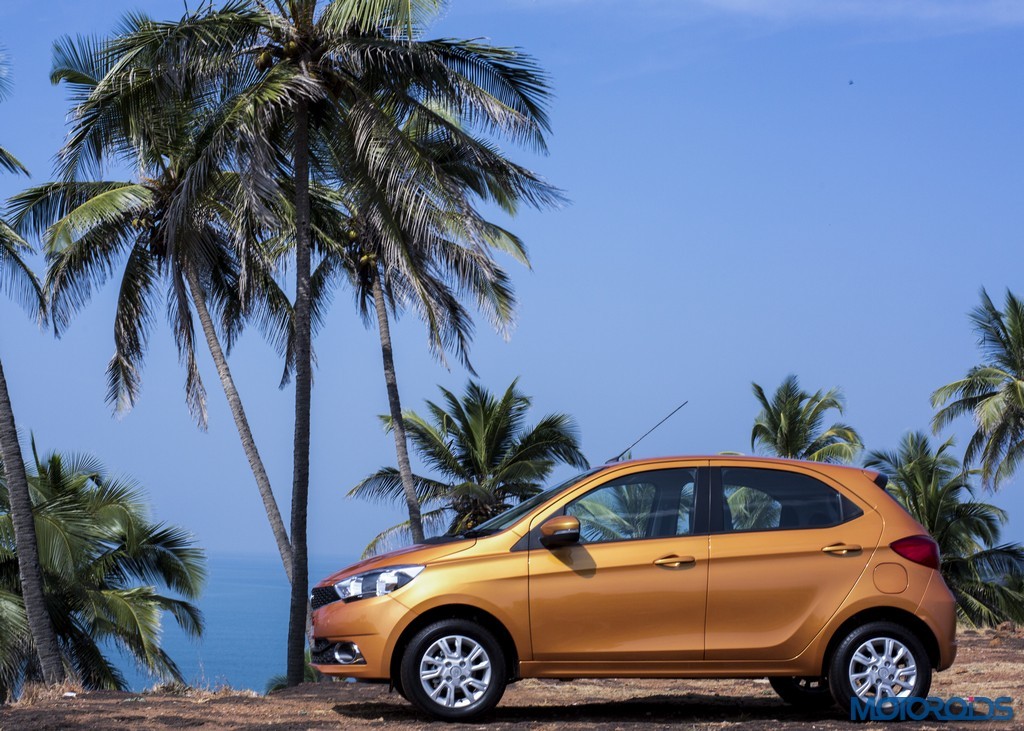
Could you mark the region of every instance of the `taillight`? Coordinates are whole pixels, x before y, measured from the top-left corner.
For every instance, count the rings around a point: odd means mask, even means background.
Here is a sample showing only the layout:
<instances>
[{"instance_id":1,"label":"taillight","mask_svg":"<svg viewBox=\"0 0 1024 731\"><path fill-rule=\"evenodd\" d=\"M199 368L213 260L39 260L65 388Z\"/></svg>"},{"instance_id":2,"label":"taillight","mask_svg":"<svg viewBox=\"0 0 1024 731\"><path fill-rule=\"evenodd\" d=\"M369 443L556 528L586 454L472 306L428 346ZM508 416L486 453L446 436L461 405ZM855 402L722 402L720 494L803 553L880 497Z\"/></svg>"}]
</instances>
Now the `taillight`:
<instances>
[{"instance_id":1,"label":"taillight","mask_svg":"<svg viewBox=\"0 0 1024 731\"><path fill-rule=\"evenodd\" d=\"M938 545L930 536L918 535L900 539L890 544L890 548L902 557L919 564L938 570L940 566L940 557Z\"/></svg>"}]
</instances>

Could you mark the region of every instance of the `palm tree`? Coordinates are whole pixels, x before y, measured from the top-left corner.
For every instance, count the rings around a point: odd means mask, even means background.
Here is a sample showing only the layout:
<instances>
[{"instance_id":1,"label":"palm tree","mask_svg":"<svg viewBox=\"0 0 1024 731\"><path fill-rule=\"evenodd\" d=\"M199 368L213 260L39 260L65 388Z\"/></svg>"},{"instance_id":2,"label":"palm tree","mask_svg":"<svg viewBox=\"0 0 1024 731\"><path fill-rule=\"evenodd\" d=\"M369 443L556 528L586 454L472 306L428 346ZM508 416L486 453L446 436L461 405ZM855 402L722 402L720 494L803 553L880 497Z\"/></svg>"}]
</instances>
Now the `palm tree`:
<instances>
[{"instance_id":1,"label":"palm tree","mask_svg":"<svg viewBox=\"0 0 1024 731\"><path fill-rule=\"evenodd\" d=\"M581 469L589 466L579 447L574 419L558 412L544 416L532 428L524 424L532 401L517 389L517 380L498 398L478 383L470 381L462 398L441 387L443 406L427 401L429 419L409 410L403 414L403 420L414 449L423 461L439 475L437 479L414 475L418 499L429 509L424 514L424 524L437 532L445 526L449 532L461 534L536 493L559 462ZM391 503L399 501L402 496L401 479L395 467L385 467L364 479L349 492L349 496ZM404 523L384 531L367 547L365 554L369 556L407 541L408 524ZM391 428L391 417L381 417L386 427Z\"/></svg>"},{"instance_id":2,"label":"palm tree","mask_svg":"<svg viewBox=\"0 0 1024 731\"><path fill-rule=\"evenodd\" d=\"M169 313L181 361L186 367L186 402L202 429L206 424L205 392L196 361L192 309L194 305L260 495L287 575L291 579L291 544L225 355L208 303L236 312L244 309L237 301L239 276L223 211L236 209L237 175L223 170L180 220L174 214L178 185L196 156L195 138L202 134L201 121L159 88L137 84L126 91L111 75L113 60L102 41L64 38L55 44L52 80L68 84L72 92L74 128L59 156L64 179L31 188L11 199L15 227L43 239L50 263L47 280L56 335L67 329L75 312L88 303L93 285L102 284L113 271L121 270L114 324L115 354L108 366L108 399L118 412L133 407L140 393L141 371L162 290L171 306ZM124 181L82 181L83 173L102 169L108 158L136 160L135 179ZM249 246L244 253L251 280L261 264ZM239 314L224 326L230 339L244 318Z\"/></svg>"},{"instance_id":3,"label":"palm tree","mask_svg":"<svg viewBox=\"0 0 1024 731\"><path fill-rule=\"evenodd\" d=\"M0 460L5 466L5 474L8 481L15 542L19 559L18 564L29 625L45 682L56 685L64 679L64 669L60 659L55 632L44 601L42 574L39 561L37 538L31 516L29 489L19 442L16 424L5 375L0 362ZM45 297L37 279L23 258L32 248L4 221L0 218L0 286L41 321L46 309ZM10 171L27 173L27 169L10 153L0 146L0 167ZM0 57L0 99L7 95L9 88L6 66Z\"/></svg>"},{"instance_id":4,"label":"palm tree","mask_svg":"<svg viewBox=\"0 0 1024 731\"><path fill-rule=\"evenodd\" d=\"M428 189L441 179L449 197L433 196L412 211L398 209L383 190L375 189L369 171L356 165L344 178L364 181L345 190L351 193L343 207L353 214L347 271L365 320L372 309L376 316L398 466L410 518L409 525L414 543L422 541L424 534L411 466L394 363L389 314L396 318L403 307L413 307L429 327L431 350L441 357L450 343L472 374L466 350L472 326L456 295L463 293L473 298L499 331L506 331L511 322L515 301L506 273L492 261L490 251L501 250L529 267L526 249L513 234L483 219L474 208L474 200L496 204L512 216L521 201L540 208L561 201L560 193L532 172L513 163L470 131L472 120L448 113L451 125L439 128L434 122L439 109L417 109L396 124L409 144L416 147L430 165L431 177L418 183Z\"/></svg>"},{"instance_id":5,"label":"palm tree","mask_svg":"<svg viewBox=\"0 0 1024 731\"><path fill-rule=\"evenodd\" d=\"M969 466L980 460L982 481L985 486L997 487L1017 470L1024 455L1024 302L1007 289L1003 311L997 309L986 291L981 289L981 303L970 315L982 353L982 362L969 369L965 377L937 389L931 396L932 405L939 409L933 419L933 428L938 431L960 416L969 415L975 420L976 430L968 444L963 461Z\"/></svg>"},{"instance_id":6,"label":"palm tree","mask_svg":"<svg viewBox=\"0 0 1024 731\"><path fill-rule=\"evenodd\" d=\"M477 41L421 40L421 28L441 10L442 0L313 0L275 1L272 9L258 0L230 0L218 9L207 6L175 23L155 23L135 15L111 52L126 61L122 69L128 75L138 70L133 59L145 59L144 73L157 73L215 91L206 94L219 121L205 140L206 157L191 168L181 184L183 207L192 191L201 189L216 157L244 158L251 191L265 191L277 185L277 174L285 170L292 180L288 196L294 204L295 294L291 342L296 396L291 535L293 554L293 577L288 649L288 679L293 685L301 681L308 577L306 542L309 465L312 311L312 229L311 182L352 184L338 178L356 160L391 200L405 201L388 209L410 212L435 195L459 205L459 192L439 185L424 189L422 183L434 179L431 162L405 141L396 125L413 109L430 114L431 129L454 129L450 116L470 119L475 127L544 149L546 84L531 60L517 51L493 47Z\"/></svg>"},{"instance_id":7,"label":"palm tree","mask_svg":"<svg viewBox=\"0 0 1024 731\"><path fill-rule=\"evenodd\" d=\"M471 319L449 287L444 274L415 247L410 247L411 256L393 266L386 263L385 254L370 243L378 239L365 231L352 240L352 246L344 253L340 268L326 261L332 273L344 272L353 287L360 312L365 322L369 323L372 313L375 317L381 349L381 355L399 473L409 517L409 529L414 543L421 543L424 538L420 504L415 492L415 484L408 453L408 439L401 418L402 409L394 360L394 345L392 340L389 316L397 317L405 306L415 308L426 322L431 333L431 346L439 355L449 341L454 341L461 355L465 355L465 347L471 334ZM481 257L477 257L486 268L496 272L495 277L484 277L485 286L492 287L493 280L505 281L505 274ZM416 286L411 286L407 272L416 277ZM509 290L499 289L499 297Z\"/></svg>"},{"instance_id":8,"label":"palm tree","mask_svg":"<svg viewBox=\"0 0 1024 731\"><path fill-rule=\"evenodd\" d=\"M395 368L389 318L399 316L404 309L413 309L427 325L431 350L443 360L445 351L452 348L472 374L466 347L472 335L472 322L458 295L471 297L499 331L506 331L511 323L515 302L507 274L492 259L491 250L509 252L518 262L529 265L524 245L515 235L484 219L470 206L448 211L434 205L421 206L414 216L388 209L384 195L367 196L364 189L354 188L343 204L345 210L358 213L349 219L348 244L341 249L340 267L331 261L331 253L325 261L332 272L345 271L365 322L376 316L398 466L410 518L409 525L414 543L422 542L424 535L410 462ZM525 198L537 207L558 201L558 193L533 173L513 164L464 132L462 138L434 135L429 139L415 141L435 161L436 175L444 175L448 186L471 189L481 178L488 181L487 189L479 188L481 200L501 201L507 212L514 213L516 201ZM402 129L414 132L419 126L410 121ZM392 230L379 230L383 221ZM388 243L400 243L397 250ZM492 196L487 190L501 192Z\"/></svg>"},{"instance_id":9,"label":"palm tree","mask_svg":"<svg viewBox=\"0 0 1024 731\"><path fill-rule=\"evenodd\" d=\"M117 646L154 676L182 681L181 672L160 645L162 616L167 611L190 636L199 637L202 632L202 614L189 600L197 597L205 578L204 556L183 529L150 521L141 492L132 481L113 478L95 459L53 453L40 458L33 447L36 468L30 477L34 523L39 537L46 605L55 625L60 653L73 679L90 689L125 689L125 678L105 653L105 646ZM11 697L25 681L36 678L39 670L30 651L13 542L9 541L11 523L8 486L0 482L0 617L8 618L0 645L0 697ZM175 596L160 593L159 584L171 590Z\"/></svg>"},{"instance_id":10,"label":"palm tree","mask_svg":"<svg viewBox=\"0 0 1024 731\"><path fill-rule=\"evenodd\" d=\"M939 545L942 576L956 598L959 620L973 626L993 626L1007 620L1024 622L1024 594L1019 590L1024 576L1024 548L1018 544L999 544L1001 529L1007 520L1007 514L996 506L975 500L971 477L976 473L964 467L952 454L953 440L949 439L934 450L925 433L906 433L896 451L871 451L864 462L866 467L878 470L890 479L888 490L927 530Z\"/></svg>"},{"instance_id":11,"label":"palm tree","mask_svg":"<svg viewBox=\"0 0 1024 731\"><path fill-rule=\"evenodd\" d=\"M862 447L861 439L853 427L837 422L825 428L825 416L831 409L843 414L843 399L838 387L825 392L820 391L810 394L802 390L795 375L788 375L769 400L761 386L752 383L753 393L763 408L755 420L751 436L751 448L777 457L836 463L850 463Z\"/></svg>"}]
</instances>

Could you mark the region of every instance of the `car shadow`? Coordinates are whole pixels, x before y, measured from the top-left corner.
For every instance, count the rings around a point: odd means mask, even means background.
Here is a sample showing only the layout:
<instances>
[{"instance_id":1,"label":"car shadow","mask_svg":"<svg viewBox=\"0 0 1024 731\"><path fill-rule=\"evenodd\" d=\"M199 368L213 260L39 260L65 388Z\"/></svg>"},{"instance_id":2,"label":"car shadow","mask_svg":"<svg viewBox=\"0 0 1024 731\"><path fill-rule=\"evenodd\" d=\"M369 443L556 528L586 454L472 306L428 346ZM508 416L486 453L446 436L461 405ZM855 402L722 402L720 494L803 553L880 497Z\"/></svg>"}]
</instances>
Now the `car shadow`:
<instances>
[{"instance_id":1,"label":"car shadow","mask_svg":"<svg viewBox=\"0 0 1024 731\"><path fill-rule=\"evenodd\" d=\"M800 710L771 698L760 699L747 696L707 696L696 694L671 694L639 697L613 701L584 701L566 705L542 705L520 706L505 702L479 722L492 724L549 723L571 722L587 725L624 723L749 722L793 722L800 726L817 722L849 721L849 716L836 708L812 711ZM363 720L386 719L390 722L424 723L429 720L411 705L396 696L395 700L339 704L332 708L339 716Z\"/></svg>"}]
</instances>

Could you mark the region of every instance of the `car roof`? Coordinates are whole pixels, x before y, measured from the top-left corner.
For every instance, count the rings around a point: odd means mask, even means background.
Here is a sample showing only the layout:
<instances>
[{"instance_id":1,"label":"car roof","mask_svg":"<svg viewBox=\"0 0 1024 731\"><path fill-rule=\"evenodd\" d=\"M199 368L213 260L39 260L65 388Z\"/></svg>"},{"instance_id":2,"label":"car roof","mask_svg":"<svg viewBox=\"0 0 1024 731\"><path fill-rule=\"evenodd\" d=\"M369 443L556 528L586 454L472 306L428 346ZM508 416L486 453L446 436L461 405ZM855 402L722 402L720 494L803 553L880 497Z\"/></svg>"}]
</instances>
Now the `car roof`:
<instances>
[{"instance_id":1,"label":"car roof","mask_svg":"<svg viewBox=\"0 0 1024 731\"><path fill-rule=\"evenodd\" d=\"M867 476L873 481L878 472L853 465L845 465L822 462L786 458L746 455L731 453L720 453L718 454L688 455L669 455L665 456L640 458L615 462L608 462L598 467L597 471L624 466L654 464L669 461L712 460L748 463L759 466L786 466L797 465L821 472L828 473L846 473L857 472Z\"/></svg>"}]
</instances>

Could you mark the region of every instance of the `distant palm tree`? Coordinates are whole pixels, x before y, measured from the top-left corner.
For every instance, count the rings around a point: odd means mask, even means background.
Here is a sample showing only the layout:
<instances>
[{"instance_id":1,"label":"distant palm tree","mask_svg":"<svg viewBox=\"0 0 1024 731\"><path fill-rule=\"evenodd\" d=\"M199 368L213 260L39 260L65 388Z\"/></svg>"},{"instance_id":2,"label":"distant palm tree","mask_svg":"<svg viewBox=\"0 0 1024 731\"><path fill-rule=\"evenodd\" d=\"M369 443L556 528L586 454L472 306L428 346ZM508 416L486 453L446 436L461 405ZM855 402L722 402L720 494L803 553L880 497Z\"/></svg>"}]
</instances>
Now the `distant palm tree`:
<instances>
[{"instance_id":1,"label":"distant palm tree","mask_svg":"<svg viewBox=\"0 0 1024 731\"><path fill-rule=\"evenodd\" d=\"M42 573L39 560L37 538L31 516L30 494L13 411L3 367L0 362L0 461L6 466L5 473L9 485L13 535L18 551L20 576L28 622L45 681L49 684L59 683L64 677L55 632L44 602ZM41 321L46 311L45 296L36 277L23 258L33 250L4 220L0 219L0 288L13 297ZM26 168L7 150L0 146L0 169L28 174ZM0 100L8 93L10 85L5 60L0 57Z\"/></svg>"},{"instance_id":2,"label":"distant palm tree","mask_svg":"<svg viewBox=\"0 0 1024 731\"><path fill-rule=\"evenodd\" d=\"M425 526L434 531L463 532L496 515L537 492L558 462L582 469L589 465L579 448L574 419L558 412L544 416L532 428L524 424L532 401L517 389L517 380L513 382L503 394L497 398L477 382L470 382L461 398L441 387L443 406L427 401L429 419L407 410L403 419L413 448L424 462L439 474L438 479L414 475L418 499L428 508L423 515ZM348 493L352 496L392 503L404 500L400 476L394 467L386 467L367 477ZM408 524L403 523L379 534L366 549L365 555L372 555L407 542ZM386 426L391 427L390 417L381 417Z\"/></svg>"},{"instance_id":3,"label":"distant palm tree","mask_svg":"<svg viewBox=\"0 0 1024 731\"><path fill-rule=\"evenodd\" d=\"M56 627L61 655L71 677L89 689L124 689L127 681L105 652L108 646L117 646L148 672L163 679L183 680L180 671L160 645L162 616L167 611L187 634L199 638L203 628L201 613L189 600L197 598L205 578L204 556L186 531L150 520L139 488L131 481L110 477L101 464L90 458L55 453L35 458L35 469L30 478L35 524L39 540L44 577L46 605ZM14 695L23 682L39 677L27 633L14 546L10 539L11 520L7 485L0 482L0 615L4 620L0 643L0 697ZM181 598L159 592L160 584Z\"/></svg>"},{"instance_id":4,"label":"distant palm tree","mask_svg":"<svg viewBox=\"0 0 1024 731\"><path fill-rule=\"evenodd\" d=\"M993 303L986 291L981 289L981 304L972 311L970 318L978 335L983 362L970 368L965 377L939 388L931 396L933 407L941 407L933 419L933 428L938 431L960 416L969 415L974 419L976 430L967 447L964 460L969 466L980 460L982 481L985 486L997 487L1017 470L1024 458L1024 302L1007 289L1004 308L1001 312Z\"/></svg>"},{"instance_id":5,"label":"distant palm tree","mask_svg":"<svg viewBox=\"0 0 1024 731\"><path fill-rule=\"evenodd\" d=\"M843 399L839 388L834 388L826 392L818 391L812 394L801 390L796 375L788 375L769 400L761 386L752 383L753 392L762 407L761 413L756 417L751 437L751 448L778 457L836 463L850 463L862 447L862 442L857 432L850 426L840 423L825 426L826 415L831 409L843 414Z\"/></svg>"},{"instance_id":6,"label":"distant palm tree","mask_svg":"<svg viewBox=\"0 0 1024 731\"><path fill-rule=\"evenodd\" d=\"M871 451L864 462L866 467L878 470L889 478L889 491L927 530L939 545L942 575L957 600L957 613L961 621L974 626L991 626L1007 620L1024 621L1024 594L1019 590L1024 576L1024 549L1018 544L999 544L1001 529L1007 519L1006 512L993 505L975 500L970 478L975 473L965 468L952 454L953 440L949 439L934 450L925 433L906 433L896 451Z\"/></svg>"}]
</instances>

